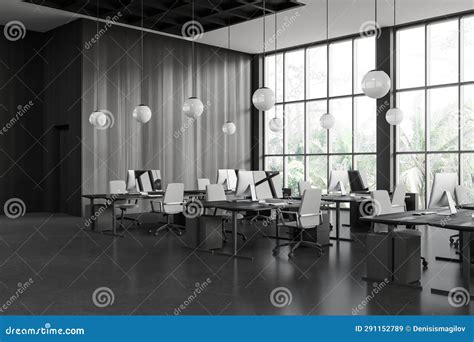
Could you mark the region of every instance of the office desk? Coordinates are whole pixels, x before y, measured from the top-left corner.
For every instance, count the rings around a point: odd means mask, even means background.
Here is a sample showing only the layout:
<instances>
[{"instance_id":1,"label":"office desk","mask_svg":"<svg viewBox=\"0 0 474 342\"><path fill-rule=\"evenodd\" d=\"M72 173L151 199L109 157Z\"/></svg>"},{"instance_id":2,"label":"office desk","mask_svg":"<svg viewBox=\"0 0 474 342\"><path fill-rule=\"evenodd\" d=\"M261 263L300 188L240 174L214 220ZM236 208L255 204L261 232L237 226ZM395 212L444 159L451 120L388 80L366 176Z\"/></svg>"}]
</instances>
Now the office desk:
<instances>
[{"instance_id":1,"label":"office desk","mask_svg":"<svg viewBox=\"0 0 474 342\"><path fill-rule=\"evenodd\" d=\"M334 202L336 206L336 237L330 237L331 239L339 241L346 241L350 242L355 241L351 238L344 238L340 237L340 225L341 227L340 219L341 203L345 203L362 202L370 200L370 197L357 195L351 195L353 196L347 195L323 195L321 200L328 202Z\"/></svg>"},{"instance_id":2,"label":"office desk","mask_svg":"<svg viewBox=\"0 0 474 342\"><path fill-rule=\"evenodd\" d=\"M393 227L399 225L425 225L428 227L435 227L459 231L462 241L460 248L460 252L462 263L462 284L464 288L468 290L472 299L473 295L470 282L470 272L471 260L470 245L473 240L474 226L474 221L471 210L463 209L459 210L457 214L450 216L445 216L433 214L417 216L412 214L430 211L437 211L446 210L446 208L432 209L399 213L374 216L367 216L360 219L374 223L388 224L389 231L393 231ZM445 290L432 288L431 293L443 295L449 295L449 291Z\"/></svg>"},{"instance_id":3,"label":"office desk","mask_svg":"<svg viewBox=\"0 0 474 342\"><path fill-rule=\"evenodd\" d=\"M285 205L276 205L268 203L264 203L245 201L214 201L210 202L204 201L202 203L204 208L213 208L225 210L231 212L232 216L233 249L233 253L216 252L216 254L225 255L232 257L239 258L249 259L253 260L253 257L245 256L238 254L237 237L238 226L237 221L237 213L244 211L254 211L254 212L266 210L276 209L280 209L299 208L301 201L292 201L291 203L286 201ZM278 239L278 226L276 231ZM285 202L283 199L282 202Z\"/></svg>"}]
</instances>

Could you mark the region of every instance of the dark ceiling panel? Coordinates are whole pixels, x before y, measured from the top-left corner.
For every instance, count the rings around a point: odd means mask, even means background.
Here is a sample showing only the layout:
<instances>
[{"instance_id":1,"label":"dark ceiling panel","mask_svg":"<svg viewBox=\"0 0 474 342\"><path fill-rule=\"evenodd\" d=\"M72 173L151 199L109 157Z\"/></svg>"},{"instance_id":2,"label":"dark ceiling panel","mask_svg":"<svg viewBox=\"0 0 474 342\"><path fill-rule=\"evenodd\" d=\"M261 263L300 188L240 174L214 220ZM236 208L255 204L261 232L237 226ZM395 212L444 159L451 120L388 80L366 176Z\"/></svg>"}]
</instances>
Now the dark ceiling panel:
<instances>
[{"instance_id":1,"label":"dark ceiling panel","mask_svg":"<svg viewBox=\"0 0 474 342\"><path fill-rule=\"evenodd\" d=\"M200 23L204 32L209 31L255 19L263 16L263 0L194 0L195 20ZM149 29L179 35L183 33L183 25L192 20L192 10L193 0L143 0L144 26ZM141 0L99 0L99 17L105 19L121 12L120 23L137 26L141 25ZM96 17L97 13L96 1L92 0L23 0L26 2L85 15ZM296 0L265 0L265 13L267 15L305 5Z\"/></svg>"}]
</instances>

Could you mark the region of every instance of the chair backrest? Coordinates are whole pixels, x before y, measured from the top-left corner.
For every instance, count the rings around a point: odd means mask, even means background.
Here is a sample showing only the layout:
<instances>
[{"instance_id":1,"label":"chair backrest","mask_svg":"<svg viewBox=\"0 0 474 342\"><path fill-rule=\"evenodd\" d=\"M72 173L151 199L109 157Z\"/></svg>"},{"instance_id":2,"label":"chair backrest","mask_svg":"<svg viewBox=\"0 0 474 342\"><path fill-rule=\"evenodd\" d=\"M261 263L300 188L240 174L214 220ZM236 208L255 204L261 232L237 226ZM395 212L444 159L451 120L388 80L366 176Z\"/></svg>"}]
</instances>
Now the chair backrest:
<instances>
[{"instance_id":1,"label":"chair backrest","mask_svg":"<svg viewBox=\"0 0 474 342\"><path fill-rule=\"evenodd\" d=\"M137 191L137 184L135 174L135 170L127 170L126 185L126 190L130 192L134 192Z\"/></svg>"},{"instance_id":2,"label":"chair backrest","mask_svg":"<svg viewBox=\"0 0 474 342\"><path fill-rule=\"evenodd\" d=\"M458 178L457 173L435 173L433 183L429 200L428 208L434 208L446 206L449 204L445 195L445 191L449 191L451 194L455 193L455 186L456 188Z\"/></svg>"},{"instance_id":3,"label":"chair backrest","mask_svg":"<svg viewBox=\"0 0 474 342\"><path fill-rule=\"evenodd\" d=\"M109 181L109 193L112 194L117 194L126 193L126 182L122 180L111 180L113 181Z\"/></svg>"},{"instance_id":4,"label":"chair backrest","mask_svg":"<svg viewBox=\"0 0 474 342\"><path fill-rule=\"evenodd\" d=\"M401 206L403 206L405 203L406 189L406 185L401 183L398 183L396 187L392 197L392 205Z\"/></svg>"},{"instance_id":5,"label":"chair backrest","mask_svg":"<svg viewBox=\"0 0 474 342\"><path fill-rule=\"evenodd\" d=\"M222 184L208 184L206 188L206 200L210 202L215 201L225 201L226 197L224 188Z\"/></svg>"},{"instance_id":6,"label":"chair backrest","mask_svg":"<svg viewBox=\"0 0 474 342\"><path fill-rule=\"evenodd\" d=\"M465 186L461 185L457 185L455 188L455 197L456 203L459 207L461 205L474 203L474 201L473 194L471 189Z\"/></svg>"},{"instance_id":7,"label":"chair backrest","mask_svg":"<svg viewBox=\"0 0 474 342\"><path fill-rule=\"evenodd\" d=\"M273 198L273 196L270 185L268 180L267 180L262 183L258 185L255 187L256 191L256 196L258 200L261 200ZM268 177L265 171L252 171L255 184L262 180Z\"/></svg>"},{"instance_id":8,"label":"chair backrest","mask_svg":"<svg viewBox=\"0 0 474 342\"><path fill-rule=\"evenodd\" d=\"M198 178L197 180L198 190L206 190L207 185L211 184L210 183L210 180L206 178Z\"/></svg>"},{"instance_id":9,"label":"chair backrest","mask_svg":"<svg viewBox=\"0 0 474 342\"><path fill-rule=\"evenodd\" d=\"M373 214L374 216L393 213L392 212L392 202L391 204L389 193L385 190L376 190L371 193L374 211Z\"/></svg>"},{"instance_id":10,"label":"chair backrest","mask_svg":"<svg viewBox=\"0 0 474 342\"><path fill-rule=\"evenodd\" d=\"M348 189L349 181L348 173L347 170L331 170L329 180L328 191L331 192L339 191L338 187L338 183L341 182L344 184L346 190Z\"/></svg>"},{"instance_id":11,"label":"chair backrest","mask_svg":"<svg viewBox=\"0 0 474 342\"><path fill-rule=\"evenodd\" d=\"M298 188L300 196L302 196L304 194L305 190L310 189L312 188L311 183L307 181L300 181L298 184Z\"/></svg>"},{"instance_id":12,"label":"chair backrest","mask_svg":"<svg viewBox=\"0 0 474 342\"><path fill-rule=\"evenodd\" d=\"M225 186L224 190L228 189L231 190L235 190L237 183L237 175L235 170L233 169L218 169L217 179L216 184L220 184Z\"/></svg>"},{"instance_id":13,"label":"chair backrest","mask_svg":"<svg viewBox=\"0 0 474 342\"><path fill-rule=\"evenodd\" d=\"M304 193L303 193L301 205L299 209L300 221L302 228L307 228L316 226L320 224L320 214L321 196L322 192L321 189L314 189L306 189ZM309 214L315 214L307 217L303 216Z\"/></svg>"},{"instance_id":14,"label":"chair backrest","mask_svg":"<svg viewBox=\"0 0 474 342\"><path fill-rule=\"evenodd\" d=\"M163 201L164 205L164 212L171 212L182 211L183 205L181 204L174 204L168 205L165 203L182 203L184 200L184 183L171 183L167 185Z\"/></svg>"}]
</instances>

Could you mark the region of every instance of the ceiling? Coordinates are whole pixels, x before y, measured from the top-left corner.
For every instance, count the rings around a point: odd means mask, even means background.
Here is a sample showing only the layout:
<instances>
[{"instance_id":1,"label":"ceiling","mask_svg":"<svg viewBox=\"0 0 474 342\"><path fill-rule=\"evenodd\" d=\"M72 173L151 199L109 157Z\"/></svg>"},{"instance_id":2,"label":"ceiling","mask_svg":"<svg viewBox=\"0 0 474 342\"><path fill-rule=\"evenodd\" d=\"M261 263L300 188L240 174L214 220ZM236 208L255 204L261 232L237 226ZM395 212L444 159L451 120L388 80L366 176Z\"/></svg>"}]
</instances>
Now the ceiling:
<instances>
[{"instance_id":1,"label":"ceiling","mask_svg":"<svg viewBox=\"0 0 474 342\"><path fill-rule=\"evenodd\" d=\"M277 28L279 32L277 36L277 48L286 48L323 40L326 36L326 0L299 0L306 5L279 12L277 16ZM89 16L24 2L20 0L0 0L0 26L12 20L21 20L28 30L44 32L79 18L91 18ZM329 0L329 37L333 38L353 34L357 34L364 23L374 20L374 0ZM474 0L396 0L397 9L396 14L397 25L471 10L474 14ZM262 52L263 46L262 40L263 26L262 17L230 25L231 41L231 49L252 53ZM229 30L225 28L215 28L211 31L207 30L199 39L200 43L223 47L227 47ZM393 25L393 0L377 0L378 24L383 27ZM265 46L268 51L275 48L275 41L272 37L275 27L275 15L267 15L266 20L266 27ZM114 0L114 2L123 3L131 0ZM76 0L62 0L62 2L73 2ZM159 32L158 34L171 35L166 32ZM152 0L161 3L166 0ZM179 31L178 37L184 39ZM130 24L118 24L126 27ZM239 0L232 0L233 4ZM244 1L248 3L253 1Z\"/></svg>"},{"instance_id":2,"label":"ceiling","mask_svg":"<svg viewBox=\"0 0 474 342\"><path fill-rule=\"evenodd\" d=\"M99 1L89 0L22 0L26 2L69 12L105 19L114 16L120 11L121 15L117 22L140 27L143 12L143 24L145 28L156 31L164 32L176 35L183 35L188 36L193 33L198 34L241 23L267 15L299 7L304 5L295 0L247 0L119 0L103 0ZM198 23L191 32L183 30L193 19Z\"/></svg>"}]
</instances>

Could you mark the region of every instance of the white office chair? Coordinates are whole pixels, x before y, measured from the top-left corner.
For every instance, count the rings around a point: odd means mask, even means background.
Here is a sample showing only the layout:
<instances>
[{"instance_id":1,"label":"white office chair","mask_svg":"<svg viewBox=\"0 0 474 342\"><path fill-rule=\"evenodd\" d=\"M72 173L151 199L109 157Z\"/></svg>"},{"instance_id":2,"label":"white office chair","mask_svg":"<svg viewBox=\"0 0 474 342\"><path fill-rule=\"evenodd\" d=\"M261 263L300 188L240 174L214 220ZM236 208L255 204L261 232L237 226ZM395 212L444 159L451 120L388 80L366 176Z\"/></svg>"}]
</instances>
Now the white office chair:
<instances>
[{"instance_id":1,"label":"white office chair","mask_svg":"<svg viewBox=\"0 0 474 342\"><path fill-rule=\"evenodd\" d=\"M405 211L405 206L399 206L393 207L390 198L389 193L385 190L376 190L371 193L373 202L374 210L374 216L396 213ZM374 223L372 227L374 232L388 232L388 226L384 224ZM421 232L415 229L399 229L398 232L402 232L406 234L421 236ZM420 258L425 269L428 265L428 263L424 257L420 257Z\"/></svg>"},{"instance_id":2,"label":"white office chair","mask_svg":"<svg viewBox=\"0 0 474 342\"><path fill-rule=\"evenodd\" d=\"M125 212L129 209L134 209L139 207L136 199L133 204L128 201L116 203L116 207L121 211L120 220L120 224L125 230L124 220L128 220L140 225L140 221L137 219L125 216ZM111 195L118 194L123 194L127 193L126 188L126 182L122 180L113 180L109 182L109 192Z\"/></svg>"},{"instance_id":3,"label":"white office chair","mask_svg":"<svg viewBox=\"0 0 474 342\"><path fill-rule=\"evenodd\" d=\"M280 213L281 221L282 223L277 226L280 227L287 227L299 230L297 236L290 242L277 245L273 250L273 254L276 255L279 253L279 248L285 246L292 246L288 255L291 259L294 255L294 251L301 246L317 248L319 256L324 252L322 245L318 243L306 241L303 241L303 235L306 230L315 229L322 223L322 214L320 210L321 198L321 189L308 189L303 193L301 205L298 212L294 211L282 211L282 213L294 216L294 221L285 221L283 215Z\"/></svg>"},{"instance_id":4,"label":"white office chair","mask_svg":"<svg viewBox=\"0 0 474 342\"><path fill-rule=\"evenodd\" d=\"M306 181L300 181L298 184L299 195L301 196L303 195L305 190L313 188L310 182Z\"/></svg>"},{"instance_id":5,"label":"white office chair","mask_svg":"<svg viewBox=\"0 0 474 342\"><path fill-rule=\"evenodd\" d=\"M207 185L211 184L210 183L210 180L206 178L198 178L197 180L198 190L206 190Z\"/></svg>"},{"instance_id":6,"label":"white office chair","mask_svg":"<svg viewBox=\"0 0 474 342\"><path fill-rule=\"evenodd\" d=\"M209 184L206 188L206 201L211 202L222 201L226 201L226 197L223 185L221 184ZM222 216L222 222L221 226L223 235L223 241L227 243L226 233L232 233L232 230L226 230L224 224L231 220L231 213L224 210L214 209L214 216ZM247 239L245 234L238 232L237 234L242 237L244 241ZM237 214L237 220L241 220L245 217L241 214Z\"/></svg>"},{"instance_id":7,"label":"white office chair","mask_svg":"<svg viewBox=\"0 0 474 342\"><path fill-rule=\"evenodd\" d=\"M155 237L161 230L174 231L178 235L182 235L181 230L185 227L171 223L171 217L178 214L182 213L184 209L184 183L171 183L167 185L167 187L164 196L163 201L151 201L152 209L152 213L158 213L164 215L167 219L166 224L161 226L155 230ZM149 233L153 232L153 228L149 228ZM158 208L154 208L157 203Z\"/></svg>"},{"instance_id":8,"label":"white office chair","mask_svg":"<svg viewBox=\"0 0 474 342\"><path fill-rule=\"evenodd\" d=\"M392 202L391 200L392 207L402 207L404 212L405 210L406 212L406 204L405 200L407 189L406 191L406 186L407 185L399 183L396 187L392 197Z\"/></svg>"}]
</instances>

